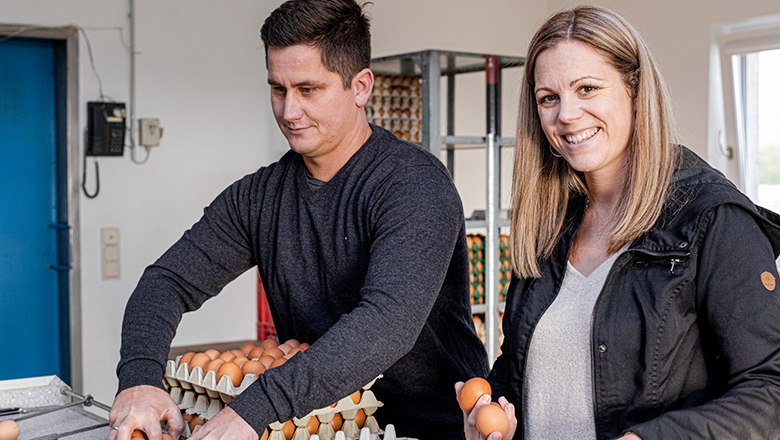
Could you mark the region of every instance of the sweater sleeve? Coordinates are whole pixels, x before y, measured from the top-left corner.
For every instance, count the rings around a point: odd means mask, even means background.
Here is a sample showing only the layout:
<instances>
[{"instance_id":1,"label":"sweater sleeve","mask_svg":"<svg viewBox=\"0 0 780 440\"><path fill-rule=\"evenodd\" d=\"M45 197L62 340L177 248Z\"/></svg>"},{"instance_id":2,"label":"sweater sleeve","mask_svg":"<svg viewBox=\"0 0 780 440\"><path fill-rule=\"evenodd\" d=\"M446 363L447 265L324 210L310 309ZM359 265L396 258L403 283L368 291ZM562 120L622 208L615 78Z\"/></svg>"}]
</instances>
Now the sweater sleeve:
<instances>
[{"instance_id":1,"label":"sweater sleeve","mask_svg":"<svg viewBox=\"0 0 780 440\"><path fill-rule=\"evenodd\" d=\"M392 175L392 181L378 189L371 202L368 215L371 226L371 241L368 268L357 306L348 313L342 315L308 350L293 357L286 363L263 374L229 405L258 431L273 421L302 416L317 408L326 406L360 388L394 364L412 349L425 329L427 318L442 287L464 219L459 197L448 175L441 168L431 165L405 166Z\"/></svg>"},{"instance_id":2,"label":"sweater sleeve","mask_svg":"<svg viewBox=\"0 0 780 440\"><path fill-rule=\"evenodd\" d=\"M248 189L253 179L250 175L228 187L205 209L202 218L154 263L146 268L136 288L130 297L125 310L122 328L121 357L117 370L120 391L133 386L148 385L163 387L164 368L172 340L183 313L196 310L208 299L219 293L225 285L254 265L250 249L247 229L247 211Z\"/></svg>"},{"instance_id":3,"label":"sweater sleeve","mask_svg":"<svg viewBox=\"0 0 780 440\"><path fill-rule=\"evenodd\" d=\"M668 412L657 418L630 428L644 439L699 439L722 438L757 439L780 438L780 350L780 287L775 286L778 275L775 257L769 242L754 218L745 210L734 205L724 205L714 210L702 240L697 279L697 306L703 342L710 366L711 382L722 389L712 400L700 406Z\"/></svg>"}]
</instances>

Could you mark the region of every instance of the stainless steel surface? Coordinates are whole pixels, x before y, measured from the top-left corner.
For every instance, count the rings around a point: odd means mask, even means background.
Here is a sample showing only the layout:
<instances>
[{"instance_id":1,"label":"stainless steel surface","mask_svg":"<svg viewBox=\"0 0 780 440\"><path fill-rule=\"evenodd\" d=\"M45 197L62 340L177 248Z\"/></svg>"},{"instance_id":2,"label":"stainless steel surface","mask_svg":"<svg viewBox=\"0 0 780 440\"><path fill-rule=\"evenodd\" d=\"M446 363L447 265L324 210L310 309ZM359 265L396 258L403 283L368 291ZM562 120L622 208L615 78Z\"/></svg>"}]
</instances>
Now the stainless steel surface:
<instances>
[{"instance_id":1,"label":"stainless steel surface","mask_svg":"<svg viewBox=\"0 0 780 440\"><path fill-rule=\"evenodd\" d=\"M99 407L90 396L82 396L71 392L70 388L56 376L47 376L32 378L0 381L0 407L5 408L15 407L31 410L44 407L56 407L60 409L43 413L29 413L35 416L28 419L27 415L21 417L3 416L0 420L15 419L20 427L20 440L67 438L69 440L105 440L108 436L108 414L102 407L109 408L101 403ZM98 409L93 412L84 407L88 404Z\"/></svg>"}]
</instances>

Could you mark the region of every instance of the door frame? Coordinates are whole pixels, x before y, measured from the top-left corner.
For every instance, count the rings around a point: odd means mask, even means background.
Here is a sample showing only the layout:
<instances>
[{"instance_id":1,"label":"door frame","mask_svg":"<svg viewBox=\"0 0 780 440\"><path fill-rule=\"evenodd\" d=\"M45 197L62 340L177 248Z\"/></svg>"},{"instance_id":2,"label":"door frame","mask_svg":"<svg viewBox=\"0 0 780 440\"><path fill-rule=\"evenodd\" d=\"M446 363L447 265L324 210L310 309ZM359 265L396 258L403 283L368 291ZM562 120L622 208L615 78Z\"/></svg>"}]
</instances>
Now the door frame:
<instances>
[{"instance_id":1,"label":"door frame","mask_svg":"<svg viewBox=\"0 0 780 440\"><path fill-rule=\"evenodd\" d=\"M79 53L78 26L50 27L13 24L0 24L0 38L27 38L51 40L55 42L55 60L56 72L64 72L64 76L56 73L56 91L57 131L56 135L58 152L66 151L64 157L58 158L59 168L66 167L66 188L58 188L59 197L67 201L68 240L67 258L70 266L68 273L69 311L70 378L61 378L66 380L70 379L71 387L78 392L82 391L83 382L82 351L81 292L79 190L80 155L79 140L79 118L78 61ZM62 183L62 177L57 180Z\"/></svg>"}]
</instances>

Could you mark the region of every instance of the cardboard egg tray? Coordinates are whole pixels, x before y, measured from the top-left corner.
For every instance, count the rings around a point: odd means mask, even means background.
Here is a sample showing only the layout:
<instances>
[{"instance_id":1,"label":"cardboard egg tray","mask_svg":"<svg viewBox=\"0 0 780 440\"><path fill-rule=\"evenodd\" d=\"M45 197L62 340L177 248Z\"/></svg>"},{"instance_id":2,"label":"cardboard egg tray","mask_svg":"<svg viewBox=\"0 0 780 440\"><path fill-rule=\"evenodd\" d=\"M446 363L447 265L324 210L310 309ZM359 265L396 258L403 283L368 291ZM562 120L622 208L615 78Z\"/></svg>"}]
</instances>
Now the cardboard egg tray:
<instances>
[{"instance_id":1,"label":"cardboard egg tray","mask_svg":"<svg viewBox=\"0 0 780 440\"><path fill-rule=\"evenodd\" d=\"M417 143L421 143L422 127L421 114L422 110L421 89L421 78L416 76L390 75L376 74L373 94L365 107L366 114L370 122L381 126L393 132L401 139Z\"/></svg>"},{"instance_id":2,"label":"cardboard egg tray","mask_svg":"<svg viewBox=\"0 0 780 440\"><path fill-rule=\"evenodd\" d=\"M232 384L229 377L223 376L218 382L214 371L204 372L199 366L190 370L187 362L178 366L178 360L169 360L166 365L165 376L171 397L186 414L197 415L206 420L215 416L224 406L258 379L254 374L246 374L237 388ZM296 428L292 440L309 440L310 436L306 426L311 417L317 417L320 423L317 435L319 440L335 440L337 433L329 424L338 412L343 420L340 430L348 438L356 439L364 437L354 419L359 410L363 410L366 416L363 428L368 428L371 440L376 440L383 433L373 415L383 404L377 400L370 388L381 375L362 387L360 401L355 404L350 396L340 399L335 405L315 410L301 418L293 418L292 421ZM282 430L283 423L277 421L269 424L270 432L268 440L286 440ZM188 437L192 434L186 425L184 436Z\"/></svg>"}]
</instances>

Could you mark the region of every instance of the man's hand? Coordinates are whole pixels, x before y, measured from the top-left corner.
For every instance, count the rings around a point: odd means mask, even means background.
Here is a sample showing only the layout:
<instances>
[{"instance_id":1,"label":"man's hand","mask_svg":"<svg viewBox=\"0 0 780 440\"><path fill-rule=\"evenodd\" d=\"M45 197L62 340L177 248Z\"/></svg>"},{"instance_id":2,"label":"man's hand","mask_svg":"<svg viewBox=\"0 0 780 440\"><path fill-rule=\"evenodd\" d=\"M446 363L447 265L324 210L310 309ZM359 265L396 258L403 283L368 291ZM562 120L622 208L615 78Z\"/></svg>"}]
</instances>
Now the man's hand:
<instances>
[{"instance_id":1,"label":"man's hand","mask_svg":"<svg viewBox=\"0 0 780 440\"><path fill-rule=\"evenodd\" d=\"M204 425L200 426L189 439L192 440L215 440L219 439L232 440L258 440L259 436L249 424L230 407L226 405L217 415L211 419Z\"/></svg>"},{"instance_id":2,"label":"man's hand","mask_svg":"<svg viewBox=\"0 0 780 440\"><path fill-rule=\"evenodd\" d=\"M509 421L509 431L506 437L502 437L501 433L493 432L487 437L482 436L476 427L475 421L475 417L478 408L491 403L491 397L486 394L479 398L476 404L470 413L463 412L464 420L464 430L467 440L511 440L514 436L517 425L517 418L516 420L514 405L508 402L506 398L500 397L498 401L499 405L503 408ZM464 382L459 382L455 384L456 399Z\"/></svg>"},{"instance_id":3,"label":"man's hand","mask_svg":"<svg viewBox=\"0 0 780 440\"><path fill-rule=\"evenodd\" d=\"M180 410L167 393L160 388L144 385L125 389L116 396L109 417L109 424L111 428L109 432L109 440L130 440L133 429L139 429L145 432L149 440L156 440L161 438L162 432L160 424L163 420L167 422L169 434L174 438L178 438L184 430L184 424Z\"/></svg>"}]
</instances>

